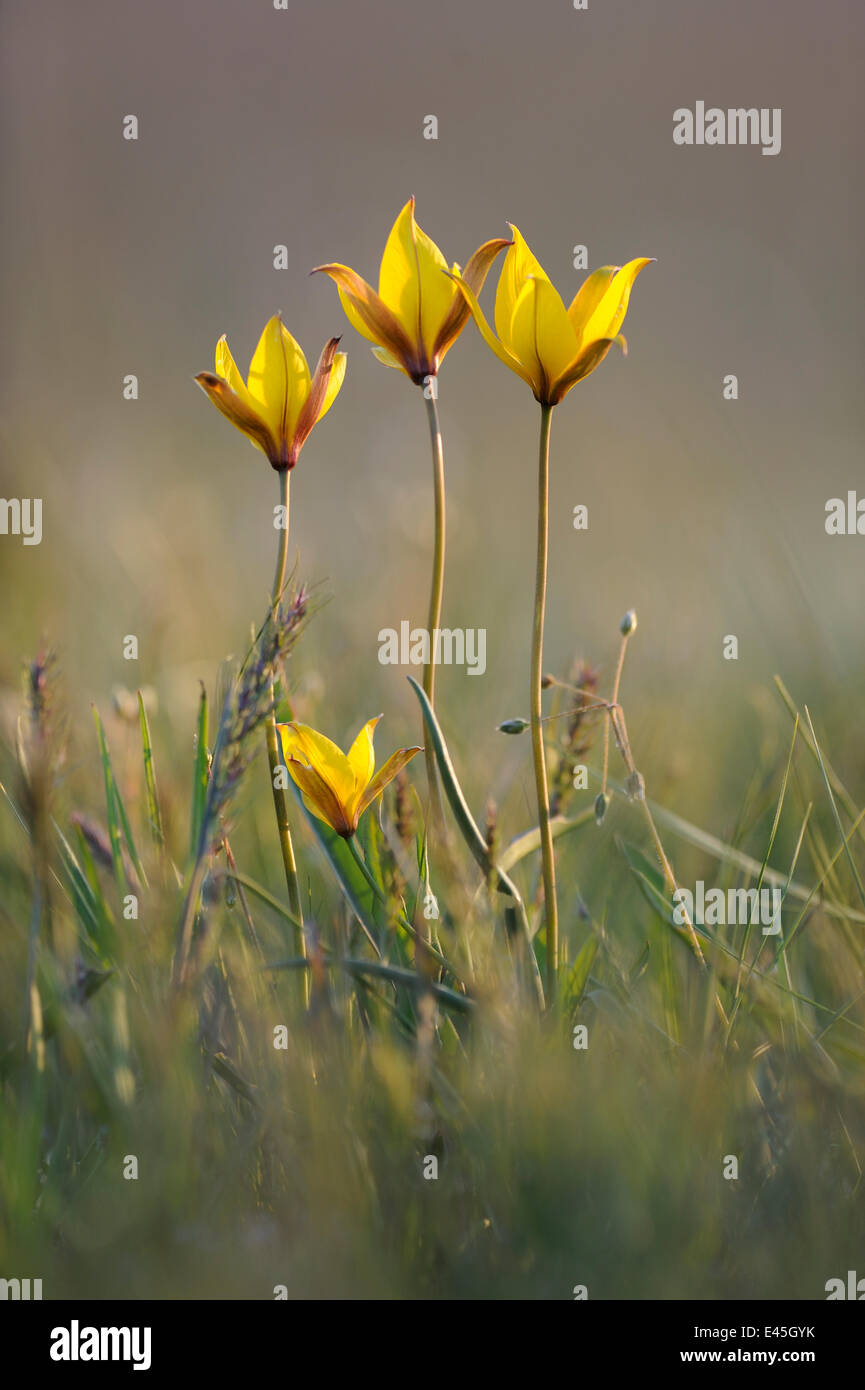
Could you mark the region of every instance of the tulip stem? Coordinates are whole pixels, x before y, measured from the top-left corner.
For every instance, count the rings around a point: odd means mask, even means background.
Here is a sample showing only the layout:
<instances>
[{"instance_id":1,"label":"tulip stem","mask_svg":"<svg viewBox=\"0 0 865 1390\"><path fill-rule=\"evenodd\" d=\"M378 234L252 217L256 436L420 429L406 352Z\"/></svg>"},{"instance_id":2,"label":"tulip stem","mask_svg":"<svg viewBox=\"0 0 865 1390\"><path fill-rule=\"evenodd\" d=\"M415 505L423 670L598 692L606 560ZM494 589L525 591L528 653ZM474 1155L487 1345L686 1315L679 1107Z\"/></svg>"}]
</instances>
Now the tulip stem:
<instances>
[{"instance_id":1,"label":"tulip stem","mask_svg":"<svg viewBox=\"0 0 865 1390\"><path fill-rule=\"evenodd\" d=\"M554 852L542 720L543 641L547 582L549 515L549 452L552 406L544 403L541 407L541 422L539 454L537 556L531 668L531 733L539 822L540 844L544 886L544 900L546 927L546 994L547 1008L552 1008L555 1001L558 963L558 924Z\"/></svg>"},{"instance_id":2,"label":"tulip stem","mask_svg":"<svg viewBox=\"0 0 865 1390\"><path fill-rule=\"evenodd\" d=\"M306 958L306 950L300 890L284 788L277 784L278 769L283 765L274 709L266 723L266 741L271 784L278 834L284 869L290 910L297 922L299 953ZM279 471L280 504L284 510L284 526L278 530L279 542L271 599L272 614L275 622L279 603L285 584L287 562L289 527L289 492L290 470L284 469ZM308 972L303 972L304 1001L308 1004L309 986ZM274 687L270 685L271 704L275 704Z\"/></svg>"},{"instance_id":3,"label":"tulip stem","mask_svg":"<svg viewBox=\"0 0 865 1390\"><path fill-rule=\"evenodd\" d=\"M429 644L429 662L424 666L422 686L431 706L434 710L436 640L436 631L440 628L442 610L445 556L446 516L444 465L442 437L437 404L437 378L429 377L424 388L432 452L434 493L434 519L435 529L433 563L427 628ZM424 738L425 758L430 800L430 818L435 825L443 820L439 794L435 756L430 739Z\"/></svg>"}]
</instances>

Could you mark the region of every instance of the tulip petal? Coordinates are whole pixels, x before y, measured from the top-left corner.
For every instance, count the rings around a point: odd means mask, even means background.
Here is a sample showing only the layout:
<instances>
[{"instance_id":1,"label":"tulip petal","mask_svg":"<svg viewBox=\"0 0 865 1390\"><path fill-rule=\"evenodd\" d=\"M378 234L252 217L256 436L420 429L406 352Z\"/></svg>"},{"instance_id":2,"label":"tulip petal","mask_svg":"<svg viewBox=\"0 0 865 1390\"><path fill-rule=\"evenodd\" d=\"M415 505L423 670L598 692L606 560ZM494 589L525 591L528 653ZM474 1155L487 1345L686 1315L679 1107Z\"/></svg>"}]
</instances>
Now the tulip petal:
<instances>
[{"instance_id":1,"label":"tulip petal","mask_svg":"<svg viewBox=\"0 0 865 1390\"><path fill-rule=\"evenodd\" d=\"M552 385L550 393L550 404L557 404L572 387L591 373L602 362L613 345L619 342L619 337L597 339L588 345L571 365Z\"/></svg>"},{"instance_id":2,"label":"tulip petal","mask_svg":"<svg viewBox=\"0 0 865 1390\"><path fill-rule=\"evenodd\" d=\"M406 374L405 367L386 349L378 346L374 346L370 349L375 357L386 366L399 370Z\"/></svg>"},{"instance_id":3,"label":"tulip petal","mask_svg":"<svg viewBox=\"0 0 865 1390\"><path fill-rule=\"evenodd\" d=\"M346 355L335 352L340 339L333 336L324 347L312 377L308 394L299 413L290 442L289 457L293 464L296 460L306 439L314 426L330 407L341 386L345 371Z\"/></svg>"},{"instance_id":4,"label":"tulip petal","mask_svg":"<svg viewBox=\"0 0 865 1390\"><path fill-rule=\"evenodd\" d=\"M316 267L314 272L326 273L337 285L342 305L350 322L367 340L386 349L405 366L407 372L412 375L415 353L412 345L395 316L368 284L349 267L335 263Z\"/></svg>"},{"instance_id":5,"label":"tulip petal","mask_svg":"<svg viewBox=\"0 0 865 1390\"><path fill-rule=\"evenodd\" d=\"M434 364L437 368L462 330L470 315L468 303L461 293L457 293L454 297L450 311L439 331L432 352ZM480 294L495 257L511 243L504 237L485 242L471 257L462 273L463 278L476 297ZM460 269L456 264L453 269L454 275L460 275Z\"/></svg>"},{"instance_id":6,"label":"tulip petal","mask_svg":"<svg viewBox=\"0 0 865 1390\"><path fill-rule=\"evenodd\" d=\"M549 277L530 249L516 226L510 224L513 235L513 242L504 260L497 289L494 318L496 330L501 341L511 348L509 333L517 300L528 278L549 281Z\"/></svg>"},{"instance_id":7,"label":"tulip petal","mask_svg":"<svg viewBox=\"0 0 865 1390\"><path fill-rule=\"evenodd\" d=\"M475 295L462 277L452 276L455 282L465 298L477 326L484 340L499 359L526 382L534 390L534 379L516 356L505 347L494 334L486 319Z\"/></svg>"},{"instance_id":8,"label":"tulip petal","mask_svg":"<svg viewBox=\"0 0 865 1390\"><path fill-rule=\"evenodd\" d=\"M509 346L532 373L540 387L536 392L537 399L546 400L551 383L573 363L578 351L577 339L561 298L550 282L530 277L526 282L517 299L510 328Z\"/></svg>"},{"instance_id":9,"label":"tulip petal","mask_svg":"<svg viewBox=\"0 0 865 1390\"><path fill-rule=\"evenodd\" d=\"M373 739L375 729L382 716L381 715L369 720L356 737L347 755L348 761L354 774L356 791L362 792L372 778L375 766Z\"/></svg>"},{"instance_id":10,"label":"tulip petal","mask_svg":"<svg viewBox=\"0 0 865 1390\"><path fill-rule=\"evenodd\" d=\"M343 352L337 352L334 357L322 404L316 420L321 420L328 412L339 394L344 380L347 367L347 354Z\"/></svg>"},{"instance_id":11,"label":"tulip petal","mask_svg":"<svg viewBox=\"0 0 865 1390\"><path fill-rule=\"evenodd\" d=\"M347 837L354 833L356 822L352 822L346 809L328 784L315 768L309 767L294 759L287 759L287 766L289 773L301 792L304 803L309 811L343 837Z\"/></svg>"},{"instance_id":12,"label":"tulip petal","mask_svg":"<svg viewBox=\"0 0 865 1390\"><path fill-rule=\"evenodd\" d=\"M582 342L583 328L597 308L619 269L615 264L598 268L588 276L574 298L567 311L579 341Z\"/></svg>"},{"instance_id":13,"label":"tulip petal","mask_svg":"<svg viewBox=\"0 0 865 1390\"><path fill-rule=\"evenodd\" d=\"M307 763L325 781L343 807L354 792L354 775L346 756L336 744L309 726L293 721L277 726L281 736L283 751L287 764L291 758Z\"/></svg>"},{"instance_id":14,"label":"tulip petal","mask_svg":"<svg viewBox=\"0 0 865 1390\"><path fill-rule=\"evenodd\" d=\"M225 333L217 342L215 353L215 364L216 374L225 380L234 392L253 409L255 404L247 389L246 384L229 348Z\"/></svg>"},{"instance_id":15,"label":"tulip petal","mask_svg":"<svg viewBox=\"0 0 865 1390\"><path fill-rule=\"evenodd\" d=\"M450 269L439 248L415 222L413 197L401 211L390 232L381 261L378 295L399 320L407 337L424 348L423 355L431 366L437 337L452 308L456 293L452 285L441 272Z\"/></svg>"},{"instance_id":16,"label":"tulip petal","mask_svg":"<svg viewBox=\"0 0 865 1390\"><path fill-rule=\"evenodd\" d=\"M357 812L358 819L376 798L382 793L385 788L397 775L406 764L418 753L424 750L419 747L398 749L387 761L367 786L360 800Z\"/></svg>"},{"instance_id":17,"label":"tulip petal","mask_svg":"<svg viewBox=\"0 0 865 1390\"><path fill-rule=\"evenodd\" d=\"M197 383L226 418L249 437L256 446L262 450L275 467L279 461L279 448L265 421L247 401L234 391L222 377L205 371L194 377Z\"/></svg>"},{"instance_id":18,"label":"tulip petal","mask_svg":"<svg viewBox=\"0 0 865 1390\"><path fill-rule=\"evenodd\" d=\"M261 336L250 365L248 384L249 393L264 415L274 436L288 449L299 413L309 392L310 380L308 365L302 349L285 327L279 315L275 315L268 322Z\"/></svg>"},{"instance_id":19,"label":"tulip petal","mask_svg":"<svg viewBox=\"0 0 865 1390\"><path fill-rule=\"evenodd\" d=\"M617 271L593 312L584 323L581 338L581 348L599 338L615 338L626 315L631 289L638 274L651 262L653 258L636 258Z\"/></svg>"}]
</instances>

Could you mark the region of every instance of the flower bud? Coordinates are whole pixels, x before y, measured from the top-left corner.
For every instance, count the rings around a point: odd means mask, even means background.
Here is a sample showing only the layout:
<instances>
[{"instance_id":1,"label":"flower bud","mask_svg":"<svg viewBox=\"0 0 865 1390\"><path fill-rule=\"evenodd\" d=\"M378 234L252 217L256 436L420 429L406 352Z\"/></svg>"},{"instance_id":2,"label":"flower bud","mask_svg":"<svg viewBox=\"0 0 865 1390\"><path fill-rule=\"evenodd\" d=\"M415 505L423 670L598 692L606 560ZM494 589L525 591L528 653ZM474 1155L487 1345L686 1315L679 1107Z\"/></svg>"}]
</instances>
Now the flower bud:
<instances>
[{"instance_id":1,"label":"flower bud","mask_svg":"<svg viewBox=\"0 0 865 1390\"><path fill-rule=\"evenodd\" d=\"M641 801L645 799L645 783L641 773L635 769L628 777L625 784L625 789L629 799Z\"/></svg>"},{"instance_id":2,"label":"flower bud","mask_svg":"<svg viewBox=\"0 0 865 1390\"><path fill-rule=\"evenodd\" d=\"M609 803L609 797L601 791L595 799L594 808L596 824L600 826L603 823Z\"/></svg>"},{"instance_id":3,"label":"flower bud","mask_svg":"<svg viewBox=\"0 0 865 1390\"><path fill-rule=\"evenodd\" d=\"M522 733L530 727L529 722L521 718L515 718L504 721L497 727L497 731L506 734L513 735L517 735Z\"/></svg>"},{"instance_id":4,"label":"flower bud","mask_svg":"<svg viewBox=\"0 0 865 1390\"><path fill-rule=\"evenodd\" d=\"M636 629L637 625L637 616L635 610L629 609L622 619L620 625L620 632L622 636L627 637L631 635Z\"/></svg>"}]
</instances>

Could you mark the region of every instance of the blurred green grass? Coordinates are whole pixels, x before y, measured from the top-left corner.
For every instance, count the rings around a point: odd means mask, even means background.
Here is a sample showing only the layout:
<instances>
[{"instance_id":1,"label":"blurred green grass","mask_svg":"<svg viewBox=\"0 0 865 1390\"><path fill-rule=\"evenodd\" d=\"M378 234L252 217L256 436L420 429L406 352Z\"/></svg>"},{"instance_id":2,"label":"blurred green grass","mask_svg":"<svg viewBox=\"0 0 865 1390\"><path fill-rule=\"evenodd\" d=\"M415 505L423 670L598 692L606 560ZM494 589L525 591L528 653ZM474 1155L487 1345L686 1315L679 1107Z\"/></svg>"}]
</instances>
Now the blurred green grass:
<instances>
[{"instance_id":1,"label":"blurred green grass","mask_svg":"<svg viewBox=\"0 0 865 1390\"><path fill-rule=\"evenodd\" d=\"M713 974L704 978L629 869L621 842L652 852L638 807L617 794L602 828L590 818L558 842L564 976L591 937L598 945L578 1011L542 1022L520 989L496 915L464 893L481 882L462 853L451 876L434 865L434 890L451 915L439 934L447 955L468 943L477 1005L471 1018L440 1010L431 1024L411 990L327 969L328 988L305 1015L295 972L262 972L260 964L297 955L286 915L250 893L258 949L218 878L206 892L206 916L219 926L218 950L178 1012L168 988L181 893L151 839L137 710L113 711L106 692L100 701L114 769L148 881L138 921L122 922L111 866L93 863L93 888L116 922L97 950L76 921L55 840L50 836L52 938L39 946L37 978L52 1019L42 1069L24 1047L33 895L40 865L7 802L0 813L0 1078L0 1229L4 1266L44 1278L47 1297L269 1297L283 1284L291 1297L568 1298L579 1283L595 1298L816 1298L828 1279L855 1265L863 1234L861 1164L865 1143L863 952L855 881L842 854L809 907L782 971L763 941L752 939L745 961L769 977L743 972L704 941ZM774 689L761 692L731 739L728 703L703 712L698 758L682 762L666 696L642 696L637 676L642 623L626 664L623 695L634 753L652 796L761 863L778 803L793 723ZM527 828L525 741L492 735L489 747L445 696L440 711L477 815L494 786L501 843ZM51 692L49 726L70 736L51 777L52 814L75 846L74 814L106 827L105 794L95 734L62 670ZM841 844L818 767L799 738L770 864L788 871L808 804L814 804L794 877L811 888ZM174 718L161 708L149 720L167 848L181 867L188 853L195 707ZM263 754L247 772L230 823L238 870L284 901ZM325 950L356 957L369 952L314 841L297 826L302 885L317 936ZM845 780L862 765L862 735L840 698L814 717L827 755ZM681 884L747 882L661 823L661 833ZM0 779L19 808L30 794L7 738ZM745 978L730 1040L715 1021L711 998L717 986L729 1012ZM82 964L112 973L88 999L74 985ZM386 956L412 964L394 923L379 927ZM533 856L514 870L536 921ZM330 610L315 614L288 669L303 670L306 641ZM570 1045L574 1018L590 1030L586 1052ZM591 806L597 782L566 808L572 816ZM358 694L364 676L343 661L341 676ZM424 1155L438 1155L439 1179L423 1179ZM722 1179L727 1154L739 1156L739 1180ZM743 950L739 927L720 934L736 956ZM138 1181L123 1180L125 1156L138 1157ZM288 1026L287 1050L273 1048L273 1027ZM800 907L789 898L783 917L788 931ZM586 761L599 768L599 729ZM306 696L318 720L325 701Z\"/></svg>"}]
</instances>

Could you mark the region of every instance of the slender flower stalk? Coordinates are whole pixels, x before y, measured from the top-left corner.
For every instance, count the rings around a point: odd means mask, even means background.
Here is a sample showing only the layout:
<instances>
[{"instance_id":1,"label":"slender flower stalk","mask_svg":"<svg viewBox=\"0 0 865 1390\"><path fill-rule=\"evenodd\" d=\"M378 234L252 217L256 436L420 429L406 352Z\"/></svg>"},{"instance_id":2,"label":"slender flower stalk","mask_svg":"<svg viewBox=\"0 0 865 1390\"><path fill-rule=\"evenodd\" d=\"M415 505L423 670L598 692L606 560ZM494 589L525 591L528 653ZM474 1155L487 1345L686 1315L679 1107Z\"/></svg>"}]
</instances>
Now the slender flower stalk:
<instances>
[{"instance_id":1,"label":"slender flower stalk","mask_svg":"<svg viewBox=\"0 0 865 1390\"><path fill-rule=\"evenodd\" d=\"M633 283L651 258L639 257L622 266L606 265L590 274L567 308L516 226L512 226L513 242L504 259L497 288L493 330L484 315L469 279L457 271L452 274L484 339L496 356L528 385L541 407L539 458L537 554L531 661L531 730L545 902L547 965L547 1007L552 1007L556 992L558 961L558 922L554 855L542 714L543 639L547 580L549 490L549 448L552 411L576 385L597 368L615 344L626 352L627 344L620 330L626 315Z\"/></svg>"},{"instance_id":2,"label":"slender flower stalk","mask_svg":"<svg viewBox=\"0 0 865 1390\"><path fill-rule=\"evenodd\" d=\"M277 774L281 764L279 739L274 709L266 723L266 742L278 835L283 862L290 909L298 923L300 954L306 955L301 896L284 789L277 784ZM278 532L279 537L276 566L271 596L271 608L276 614L285 584L289 529L290 470L279 471L280 506L284 509L285 527ZM275 704L273 683L271 685L271 706ZM304 973L304 981L308 988L308 975Z\"/></svg>"},{"instance_id":3,"label":"slender flower stalk","mask_svg":"<svg viewBox=\"0 0 865 1390\"><path fill-rule=\"evenodd\" d=\"M337 262L315 267L335 282L345 314L359 333L373 344L372 351L379 361L399 371L424 390L432 445L434 485L435 530L428 624L430 659L424 668L423 687L434 709L435 665L435 631L441 620L445 551L445 491L442 441L436 402L438 372L444 358L467 323L472 311L456 276L478 295L497 254L511 244L503 237L486 242L471 256L463 272L457 264L450 267L439 248L416 223L412 197L400 212L390 232L381 261L377 292L352 268ZM430 747L425 754L432 822L442 822L435 759Z\"/></svg>"},{"instance_id":4,"label":"slender flower stalk","mask_svg":"<svg viewBox=\"0 0 865 1390\"><path fill-rule=\"evenodd\" d=\"M431 706L435 709L435 657L436 649L435 634L441 623L443 596L446 540L446 495L442 438L437 403L437 383L432 380L425 393L432 453L434 502L434 548L428 617L429 649L429 661L424 667L422 684ZM430 809L431 819L440 823L442 818L434 751L430 740L425 738L425 762L431 804Z\"/></svg>"},{"instance_id":5,"label":"slender flower stalk","mask_svg":"<svg viewBox=\"0 0 865 1390\"><path fill-rule=\"evenodd\" d=\"M541 423L539 449L537 551L532 641L530 707L532 745L539 825L545 905L547 969L546 992L547 1006L552 1007L555 1000L558 964L558 917L554 852L542 717L543 644L547 580L549 517L549 465L552 406L544 403L541 407Z\"/></svg>"},{"instance_id":6,"label":"slender flower stalk","mask_svg":"<svg viewBox=\"0 0 865 1390\"><path fill-rule=\"evenodd\" d=\"M276 314L265 324L244 382L224 336L217 342L214 372L201 372L195 379L210 400L266 457L278 475L282 526L278 530L279 539L271 599L270 623L279 624L279 606L285 584L289 530L289 478L311 431L329 410L341 389L346 367L346 353L337 352L339 338L329 338L312 373L303 350ZM285 794L277 779L281 765L280 740L275 720L274 680L270 679L270 713L265 725L267 753L280 849L283 862L290 909L298 925L300 952L306 956L301 897ZM304 972L304 987L308 999L308 972Z\"/></svg>"}]
</instances>

